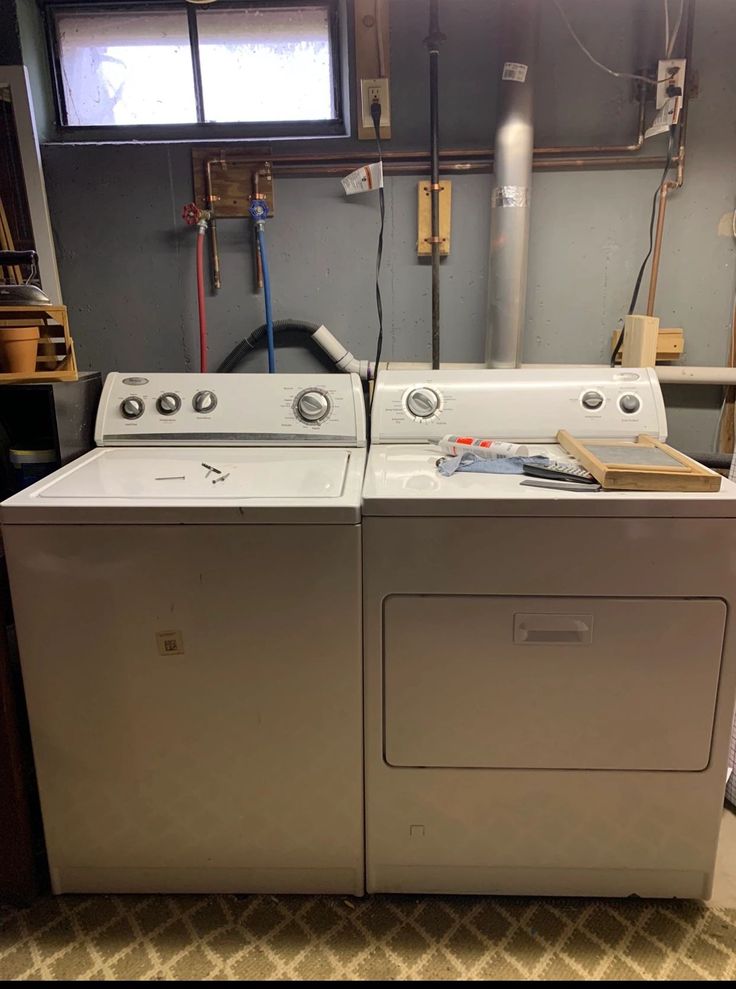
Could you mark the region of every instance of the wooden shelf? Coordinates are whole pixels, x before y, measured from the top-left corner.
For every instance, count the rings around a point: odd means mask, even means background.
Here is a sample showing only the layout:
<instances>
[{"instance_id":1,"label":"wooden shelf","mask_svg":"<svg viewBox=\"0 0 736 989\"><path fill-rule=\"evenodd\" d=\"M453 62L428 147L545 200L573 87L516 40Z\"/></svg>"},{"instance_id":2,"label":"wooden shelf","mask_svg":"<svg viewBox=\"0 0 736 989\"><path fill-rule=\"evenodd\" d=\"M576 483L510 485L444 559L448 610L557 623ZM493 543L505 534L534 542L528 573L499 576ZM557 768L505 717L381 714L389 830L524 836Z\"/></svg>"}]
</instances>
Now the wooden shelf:
<instances>
[{"instance_id":1,"label":"wooden shelf","mask_svg":"<svg viewBox=\"0 0 736 989\"><path fill-rule=\"evenodd\" d=\"M72 338L69 331L67 307L50 304L46 305L0 306L0 327L24 326L35 325L39 327L40 337L35 371L30 373L18 372L0 372L0 383L31 381L51 382L56 381L77 381L78 371Z\"/></svg>"}]
</instances>

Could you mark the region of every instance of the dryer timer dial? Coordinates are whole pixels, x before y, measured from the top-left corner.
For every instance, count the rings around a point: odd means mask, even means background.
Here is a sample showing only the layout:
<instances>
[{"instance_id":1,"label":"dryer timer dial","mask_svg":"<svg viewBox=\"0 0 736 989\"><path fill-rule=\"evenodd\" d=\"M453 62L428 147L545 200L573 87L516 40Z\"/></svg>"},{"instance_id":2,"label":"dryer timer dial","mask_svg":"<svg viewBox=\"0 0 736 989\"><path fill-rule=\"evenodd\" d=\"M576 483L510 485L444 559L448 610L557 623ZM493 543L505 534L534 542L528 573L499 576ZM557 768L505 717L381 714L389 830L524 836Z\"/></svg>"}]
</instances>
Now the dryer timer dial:
<instances>
[{"instance_id":1,"label":"dryer timer dial","mask_svg":"<svg viewBox=\"0 0 736 989\"><path fill-rule=\"evenodd\" d=\"M439 394L433 389L428 387L423 386L412 389L408 394L406 398L406 402L407 408L412 415L418 418L423 419L430 418L439 410L441 402Z\"/></svg>"}]
</instances>

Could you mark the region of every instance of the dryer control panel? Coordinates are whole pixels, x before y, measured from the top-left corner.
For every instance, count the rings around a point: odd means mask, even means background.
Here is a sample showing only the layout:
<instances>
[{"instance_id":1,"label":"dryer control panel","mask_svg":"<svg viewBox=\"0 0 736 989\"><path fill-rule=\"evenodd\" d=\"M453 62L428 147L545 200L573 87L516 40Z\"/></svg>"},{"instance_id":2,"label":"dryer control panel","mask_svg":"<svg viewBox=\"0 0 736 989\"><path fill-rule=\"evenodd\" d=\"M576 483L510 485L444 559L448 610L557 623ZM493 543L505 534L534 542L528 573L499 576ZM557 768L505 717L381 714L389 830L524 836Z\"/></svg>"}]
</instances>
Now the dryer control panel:
<instances>
[{"instance_id":1,"label":"dryer control panel","mask_svg":"<svg viewBox=\"0 0 736 989\"><path fill-rule=\"evenodd\" d=\"M101 397L96 424L95 441L100 446L132 445L137 446L321 446L358 447L366 445L365 405L360 379L355 374L250 374L122 373L108 374Z\"/></svg>"},{"instance_id":2,"label":"dryer control panel","mask_svg":"<svg viewBox=\"0 0 736 989\"><path fill-rule=\"evenodd\" d=\"M601 366L584 366L573 368L537 368L470 370L380 371L373 406L371 437L374 443L416 443L436 441L446 434L475 435L521 442L554 443L558 430L563 428L580 438L632 438L643 433L666 439L666 416L660 385L653 369L609 368Z\"/></svg>"}]
</instances>

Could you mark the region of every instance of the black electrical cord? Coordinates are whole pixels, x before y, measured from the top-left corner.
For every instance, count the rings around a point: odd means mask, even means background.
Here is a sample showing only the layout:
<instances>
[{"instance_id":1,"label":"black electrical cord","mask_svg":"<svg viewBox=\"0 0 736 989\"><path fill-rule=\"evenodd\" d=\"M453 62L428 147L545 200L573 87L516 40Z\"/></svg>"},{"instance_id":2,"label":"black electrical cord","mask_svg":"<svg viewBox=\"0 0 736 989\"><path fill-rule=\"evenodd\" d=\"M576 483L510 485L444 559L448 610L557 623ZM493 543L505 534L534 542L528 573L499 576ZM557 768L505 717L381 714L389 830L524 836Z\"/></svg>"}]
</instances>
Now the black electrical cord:
<instances>
[{"instance_id":1,"label":"black electrical cord","mask_svg":"<svg viewBox=\"0 0 736 989\"><path fill-rule=\"evenodd\" d=\"M385 217L385 202L383 182L383 164L380 137L381 105L377 100L371 104L370 111L374 126L375 136L381 170L381 179L379 187L379 202L380 224L377 248L375 289L376 293L376 306L378 321L378 330L376 350L376 357L373 375L374 381L370 404L371 411L376 388L376 380L382 352L383 338L383 311L380 287L380 276L382 261Z\"/></svg>"},{"instance_id":2,"label":"black electrical cord","mask_svg":"<svg viewBox=\"0 0 736 989\"><path fill-rule=\"evenodd\" d=\"M657 202L662 186L666 180L671 167L674 150L674 137L675 127L671 126L669 132L668 147L665 166L660 180L654 194L649 225L649 248L639 270L634 287L627 315L632 315L635 309L645 269L653 250L653 235L655 222ZM623 345L625 330L625 323L620 335L611 355L610 362L611 367L615 366L616 359Z\"/></svg>"},{"instance_id":3,"label":"black electrical cord","mask_svg":"<svg viewBox=\"0 0 736 989\"><path fill-rule=\"evenodd\" d=\"M217 369L218 373L232 373L249 353L253 350L267 337L267 324L263 323L247 337L236 345L233 349L223 360ZM280 333L286 331L300 331L312 336L319 328L318 324L292 319L284 319L273 322L274 333Z\"/></svg>"}]
</instances>

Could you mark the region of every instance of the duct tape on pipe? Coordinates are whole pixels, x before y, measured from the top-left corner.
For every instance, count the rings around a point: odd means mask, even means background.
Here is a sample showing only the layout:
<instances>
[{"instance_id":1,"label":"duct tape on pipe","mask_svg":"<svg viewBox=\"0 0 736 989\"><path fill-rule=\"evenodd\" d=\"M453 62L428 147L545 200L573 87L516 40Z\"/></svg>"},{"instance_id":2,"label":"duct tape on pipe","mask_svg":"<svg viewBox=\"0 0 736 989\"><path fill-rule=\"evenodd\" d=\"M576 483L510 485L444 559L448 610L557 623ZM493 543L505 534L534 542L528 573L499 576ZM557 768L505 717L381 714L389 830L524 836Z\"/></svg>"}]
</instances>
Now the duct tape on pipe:
<instances>
[{"instance_id":1,"label":"duct tape on pipe","mask_svg":"<svg viewBox=\"0 0 736 989\"><path fill-rule=\"evenodd\" d=\"M530 203L530 188L518 186L501 186L494 188L491 198L491 208L508 207L527 207Z\"/></svg>"}]
</instances>

